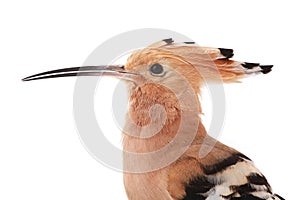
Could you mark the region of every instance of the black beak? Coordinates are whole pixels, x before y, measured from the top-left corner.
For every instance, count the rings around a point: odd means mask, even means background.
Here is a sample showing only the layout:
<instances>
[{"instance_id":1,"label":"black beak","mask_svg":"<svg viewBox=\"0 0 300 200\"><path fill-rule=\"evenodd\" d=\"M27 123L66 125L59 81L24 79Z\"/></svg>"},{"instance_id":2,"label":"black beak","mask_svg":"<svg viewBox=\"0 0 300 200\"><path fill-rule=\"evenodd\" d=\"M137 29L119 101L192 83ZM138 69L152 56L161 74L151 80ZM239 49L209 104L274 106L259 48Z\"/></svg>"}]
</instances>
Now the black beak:
<instances>
[{"instance_id":1,"label":"black beak","mask_svg":"<svg viewBox=\"0 0 300 200\"><path fill-rule=\"evenodd\" d=\"M28 81L41 79L54 78L64 77L79 76L110 76L115 77L126 80L135 82L135 78L136 79L141 76L140 75L126 71L123 66L115 65L113 66L93 66L75 67L60 69L45 72L36 74L22 79L24 81Z\"/></svg>"}]
</instances>

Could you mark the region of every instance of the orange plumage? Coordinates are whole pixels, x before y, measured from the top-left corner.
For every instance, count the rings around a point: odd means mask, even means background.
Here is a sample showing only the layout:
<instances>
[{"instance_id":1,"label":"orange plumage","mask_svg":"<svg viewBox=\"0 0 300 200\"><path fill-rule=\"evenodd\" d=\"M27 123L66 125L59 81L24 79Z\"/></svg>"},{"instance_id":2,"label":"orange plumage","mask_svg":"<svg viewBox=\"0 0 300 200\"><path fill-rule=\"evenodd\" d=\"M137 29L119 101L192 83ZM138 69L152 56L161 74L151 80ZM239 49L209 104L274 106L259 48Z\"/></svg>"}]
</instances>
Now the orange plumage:
<instances>
[{"instance_id":1,"label":"orange plumage","mask_svg":"<svg viewBox=\"0 0 300 200\"><path fill-rule=\"evenodd\" d=\"M272 65L261 65L257 63L238 62L230 59L233 55L233 50L221 48L200 47L192 42L174 43L172 39L167 39L157 42L142 50L134 52L129 58L125 66L121 67L112 66L100 67L71 68L38 74L24 79L31 80L65 76L60 74L54 75L50 73L76 71L76 75L103 75L109 75L128 81L130 97L126 123L123 133L124 161L124 183L129 200L188 200L215 199L219 200L232 199L284 199L278 195L274 194L266 179L249 158L236 150L217 141L208 135L199 116L202 112L201 105L199 99L200 89L205 83L214 82L221 84L225 82L236 82L247 75L261 73L265 74L271 71ZM202 149L208 149L207 155L203 157L199 154Z\"/></svg>"}]
</instances>

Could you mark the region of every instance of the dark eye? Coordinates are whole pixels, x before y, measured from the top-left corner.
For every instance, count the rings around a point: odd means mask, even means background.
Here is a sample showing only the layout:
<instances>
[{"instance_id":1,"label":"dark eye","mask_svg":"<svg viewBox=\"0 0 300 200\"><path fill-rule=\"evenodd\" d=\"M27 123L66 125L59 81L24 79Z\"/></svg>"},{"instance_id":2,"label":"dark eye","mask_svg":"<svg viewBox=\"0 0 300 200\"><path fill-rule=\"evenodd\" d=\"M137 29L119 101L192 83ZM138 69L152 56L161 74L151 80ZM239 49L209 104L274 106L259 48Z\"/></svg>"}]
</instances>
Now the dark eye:
<instances>
[{"instance_id":1,"label":"dark eye","mask_svg":"<svg viewBox=\"0 0 300 200\"><path fill-rule=\"evenodd\" d=\"M153 64L150 68L151 73L154 75L159 75L163 74L164 71L163 66L157 63L155 64Z\"/></svg>"}]
</instances>

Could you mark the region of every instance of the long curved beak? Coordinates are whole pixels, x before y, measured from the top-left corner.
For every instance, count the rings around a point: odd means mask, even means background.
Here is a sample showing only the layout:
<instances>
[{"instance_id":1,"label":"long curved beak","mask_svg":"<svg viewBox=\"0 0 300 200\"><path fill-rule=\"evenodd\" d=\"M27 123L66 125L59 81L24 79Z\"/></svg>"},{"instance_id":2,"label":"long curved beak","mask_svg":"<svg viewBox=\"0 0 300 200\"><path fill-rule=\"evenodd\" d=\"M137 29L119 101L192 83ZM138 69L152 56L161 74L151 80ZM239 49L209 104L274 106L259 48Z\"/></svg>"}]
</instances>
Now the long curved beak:
<instances>
[{"instance_id":1,"label":"long curved beak","mask_svg":"<svg viewBox=\"0 0 300 200\"><path fill-rule=\"evenodd\" d=\"M79 76L110 76L126 80L135 82L137 79L141 77L141 75L134 73L129 72L124 69L124 66L120 65L113 65L115 66L109 65L111 66L91 66L75 67L59 69L36 74L22 79L23 81L27 81L43 79L54 78L64 77Z\"/></svg>"}]
</instances>

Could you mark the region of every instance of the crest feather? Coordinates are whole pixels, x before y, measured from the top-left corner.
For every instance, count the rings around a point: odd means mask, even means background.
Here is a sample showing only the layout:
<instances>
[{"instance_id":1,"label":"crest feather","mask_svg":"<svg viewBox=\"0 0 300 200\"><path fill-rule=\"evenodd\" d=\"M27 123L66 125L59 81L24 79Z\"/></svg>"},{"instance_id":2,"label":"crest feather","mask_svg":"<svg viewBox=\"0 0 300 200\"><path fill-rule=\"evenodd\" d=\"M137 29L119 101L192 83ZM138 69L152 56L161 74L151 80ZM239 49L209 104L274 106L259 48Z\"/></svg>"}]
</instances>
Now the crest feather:
<instances>
[{"instance_id":1,"label":"crest feather","mask_svg":"<svg viewBox=\"0 0 300 200\"><path fill-rule=\"evenodd\" d=\"M233 49L223 48L203 47L198 45L194 42L184 42L176 43L172 38L168 38L157 42L149 46L148 48L158 48L164 50L169 51L176 55L180 56L186 61L198 68L202 76L209 80L216 81L221 77L222 81L227 82L237 82L241 78L249 76L249 75L261 73L265 74L270 72L273 66L271 65L261 65L257 63L242 62L231 60L234 54Z\"/></svg>"}]
</instances>

